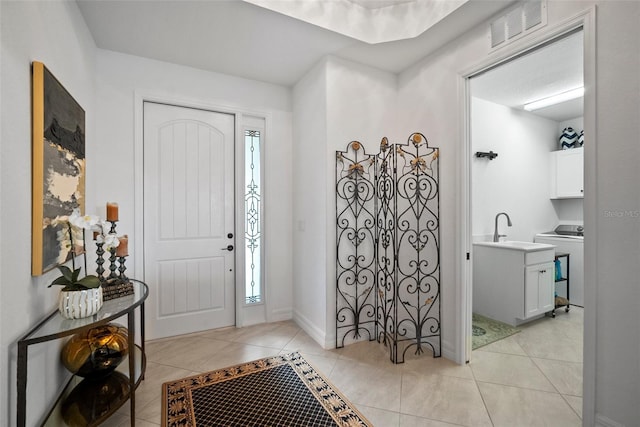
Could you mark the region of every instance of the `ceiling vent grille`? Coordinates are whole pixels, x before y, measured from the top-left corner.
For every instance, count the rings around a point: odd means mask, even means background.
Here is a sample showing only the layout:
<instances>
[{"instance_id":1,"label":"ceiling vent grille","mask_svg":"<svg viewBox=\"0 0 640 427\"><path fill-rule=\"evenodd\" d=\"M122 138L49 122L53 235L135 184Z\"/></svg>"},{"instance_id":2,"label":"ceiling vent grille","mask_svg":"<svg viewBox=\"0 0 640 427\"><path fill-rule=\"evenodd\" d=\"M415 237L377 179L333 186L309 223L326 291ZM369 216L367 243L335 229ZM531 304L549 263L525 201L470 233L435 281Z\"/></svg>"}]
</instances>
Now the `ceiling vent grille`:
<instances>
[{"instance_id":1,"label":"ceiling vent grille","mask_svg":"<svg viewBox=\"0 0 640 427\"><path fill-rule=\"evenodd\" d=\"M546 24L546 0L529 0L518 4L517 6L490 23L490 43L492 49L501 47L508 44L513 41Z\"/></svg>"}]
</instances>

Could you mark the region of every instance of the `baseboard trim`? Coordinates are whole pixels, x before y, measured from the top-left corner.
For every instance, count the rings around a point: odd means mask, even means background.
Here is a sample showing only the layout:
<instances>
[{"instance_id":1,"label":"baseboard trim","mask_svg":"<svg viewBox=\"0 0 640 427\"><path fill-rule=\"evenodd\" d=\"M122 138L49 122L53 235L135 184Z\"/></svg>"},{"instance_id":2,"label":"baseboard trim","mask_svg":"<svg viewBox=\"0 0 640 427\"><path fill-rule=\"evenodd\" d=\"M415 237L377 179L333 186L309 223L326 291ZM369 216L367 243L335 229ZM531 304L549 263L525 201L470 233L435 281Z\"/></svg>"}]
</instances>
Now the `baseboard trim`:
<instances>
[{"instance_id":1,"label":"baseboard trim","mask_svg":"<svg viewBox=\"0 0 640 427\"><path fill-rule=\"evenodd\" d=\"M323 330L318 327L313 323L305 316L298 311L294 309L293 316L293 320L315 341L321 346L325 349L333 348L331 346L327 346L327 337Z\"/></svg>"},{"instance_id":2,"label":"baseboard trim","mask_svg":"<svg viewBox=\"0 0 640 427\"><path fill-rule=\"evenodd\" d=\"M280 309L272 310L269 317L269 322L276 322L290 320L293 318L293 310L290 308L282 308Z\"/></svg>"},{"instance_id":3,"label":"baseboard trim","mask_svg":"<svg viewBox=\"0 0 640 427\"><path fill-rule=\"evenodd\" d=\"M603 415L596 414L595 420L596 422L595 423L596 427L625 427L625 425L617 422Z\"/></svg>"}]
</instances>

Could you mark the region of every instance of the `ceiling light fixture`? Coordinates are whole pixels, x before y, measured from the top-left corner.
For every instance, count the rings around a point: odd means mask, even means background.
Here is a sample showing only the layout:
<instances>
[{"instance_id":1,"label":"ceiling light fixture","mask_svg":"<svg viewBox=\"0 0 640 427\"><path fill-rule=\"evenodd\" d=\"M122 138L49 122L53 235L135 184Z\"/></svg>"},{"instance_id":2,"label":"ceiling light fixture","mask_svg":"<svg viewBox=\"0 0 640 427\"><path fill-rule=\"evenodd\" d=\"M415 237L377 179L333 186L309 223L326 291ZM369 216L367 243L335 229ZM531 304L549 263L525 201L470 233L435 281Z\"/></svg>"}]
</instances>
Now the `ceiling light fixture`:
<instances>
[{"instance_id":1,"label":"ceiling light fixture","mask_svg":"<svg viewBox=\"0 0 640 427\"><path fill-rule=\"evenodd\" d=\"M584 95L584 87L580 87L575 89L571 90L555 95L535 101L524 105L524 110L531 111L543 108L549 106L581 97Z\"/></svg>"}]
</instances>

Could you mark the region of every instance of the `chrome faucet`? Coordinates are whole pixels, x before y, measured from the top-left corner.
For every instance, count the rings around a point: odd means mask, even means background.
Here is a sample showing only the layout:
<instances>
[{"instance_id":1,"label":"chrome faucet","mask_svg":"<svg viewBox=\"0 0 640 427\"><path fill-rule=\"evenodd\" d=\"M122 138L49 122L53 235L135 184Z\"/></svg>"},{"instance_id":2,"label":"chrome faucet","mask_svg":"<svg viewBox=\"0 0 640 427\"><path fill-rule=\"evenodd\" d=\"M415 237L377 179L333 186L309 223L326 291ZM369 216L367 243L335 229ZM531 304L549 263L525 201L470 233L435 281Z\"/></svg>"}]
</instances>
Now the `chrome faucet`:
<instances>
[{"instance_id":1,"label":"chrome faucet","mask_svg":"<svg viewBox=\"0 0 640 427\"><path fill-rule=\"evenodd\" d=\"M512 223L508 214L504 212L503 212L496 214L495 220L494 233L493 238L493 242L498 242L500 237L506 237L506 235L502 235L498 234L498 219L500 215L502 215L506 216L507 220L507 224L510 228L512 225Z\"/></svg>"}]
</instances>

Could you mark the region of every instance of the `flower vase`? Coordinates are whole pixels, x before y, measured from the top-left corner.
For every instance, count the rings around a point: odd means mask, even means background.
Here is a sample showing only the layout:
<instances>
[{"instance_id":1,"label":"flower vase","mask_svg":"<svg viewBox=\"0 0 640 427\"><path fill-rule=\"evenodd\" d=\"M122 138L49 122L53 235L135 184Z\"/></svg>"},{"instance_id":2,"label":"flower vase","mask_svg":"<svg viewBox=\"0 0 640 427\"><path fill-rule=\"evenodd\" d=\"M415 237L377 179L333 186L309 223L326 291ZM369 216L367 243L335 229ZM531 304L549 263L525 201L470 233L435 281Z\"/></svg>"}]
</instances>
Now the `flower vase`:
<instances>
[{"instance_id":1,"label":"flower vase","mask_svg":"<svg viewBox=\"0 0 640 427\"><path fill-rule=\"evenodd\" d=\"M83 290L71 291L61 291L59 295L59 311L62 316L68 319L78 319L88 317L97 313L103 305L103 293L101 285L100 287Z\"/></svg>"}]
</instances>

